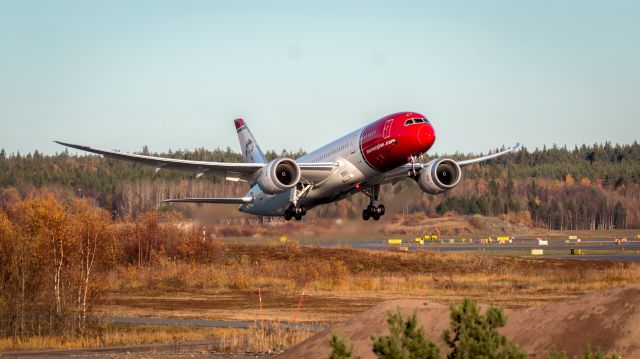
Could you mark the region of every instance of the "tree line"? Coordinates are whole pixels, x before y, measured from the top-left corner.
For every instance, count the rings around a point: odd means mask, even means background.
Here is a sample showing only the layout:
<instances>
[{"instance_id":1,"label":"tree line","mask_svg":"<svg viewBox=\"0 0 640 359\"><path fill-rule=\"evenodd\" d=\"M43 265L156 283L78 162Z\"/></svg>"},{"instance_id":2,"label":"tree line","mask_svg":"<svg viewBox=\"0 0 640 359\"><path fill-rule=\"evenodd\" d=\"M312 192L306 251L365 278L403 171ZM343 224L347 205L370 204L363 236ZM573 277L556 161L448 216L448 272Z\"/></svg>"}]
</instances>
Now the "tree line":
<instances>
[{"instance_id":1,"label":"tree line","mask_svg":"<svg viewBox=\"0 0 640 359\"><path fill-rule=\"evenodd\" d=\"M465 168L461 184L449 193L437 196L419 195L419 189L409 180L382 187L382 201L393 202L393 197L406 191L412 194L399 213L423 212L432 216L448 213L489 215L518 214L526 216L532 225L552 229L606 229L640 227L640 146L636 141L632 144L614 144L608 143L577 146L572 149L555 145L532 150L526 148L514 154ZM175 171L158 171L146 166L89 155L72 155L67 151L48 156L37 151L24 155L0 150L0 206L6 206L20 199L27 198L44 190L51 191L64 198L79 197L92 199L99 207L109 210L112 216L127 217L152 209L162 208L161 202L164 198L214 196L230 197L242 195L246 190L245 184L229 182L217 177L204 176L196 181L191 174ZM203 148L153 153L145 146L140 153L186 159L231 162L242 161L242 155L228 148L211 150ZM341 215L356 218L368 199L363 196L356 196L346 200L314 210L314 215L321 218ZM295 158L305 153L301 150L292 153L284 150L279 153L268 151L265 156L270 159L282 156ZM473 156L456 153L451 155L431 156L458 158Z\"/></svg>"}]
</instances>

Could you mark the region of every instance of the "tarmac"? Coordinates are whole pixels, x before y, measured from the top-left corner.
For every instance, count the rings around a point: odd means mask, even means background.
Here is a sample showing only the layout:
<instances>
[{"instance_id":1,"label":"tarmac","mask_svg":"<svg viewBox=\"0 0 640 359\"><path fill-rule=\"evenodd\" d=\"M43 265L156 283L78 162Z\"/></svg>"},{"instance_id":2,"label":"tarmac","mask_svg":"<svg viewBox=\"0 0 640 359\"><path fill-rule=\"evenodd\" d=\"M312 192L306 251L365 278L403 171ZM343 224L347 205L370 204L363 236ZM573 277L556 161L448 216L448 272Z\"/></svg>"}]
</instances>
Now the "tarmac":
<instances>
[{"instance_id":1,"label":"tarmac","mask_svg":"<svg viewBox=\"0 0 640 359\"><path fill-rule=\"evenodd\" d=\"M574 240L569 241L562 239L548 239L548 245L538 245L537 238L514 238L512 242L502 243L479 243L479 239L475 239L471 244L468 240L464 242L456 238L453 243L449 243L449 239L433 241L425 241L423 245L407 239L401 244L391 245L383 241L350 242L346 244L353 248L383 250L398 250L404 247L407 251L424 250L431 250L443 252L459 252L463 251L476 252L499 252L503 251L520 252L524 255L529 255L531 249L542 249L547 253L542 256L544 258L604 260L635 262L640 262L640 240L633 239L617 244L611 239L584 239L578 243ZM585 255L571 255L571 249L580 249L584 251ZM327 242L320 245L324 247L344 246L345 244L339 244ZM616 253L601 253L604 251L608 251ZM505 253L505 255L515 255L512 253Z\"/></svg>"}]
</instances>

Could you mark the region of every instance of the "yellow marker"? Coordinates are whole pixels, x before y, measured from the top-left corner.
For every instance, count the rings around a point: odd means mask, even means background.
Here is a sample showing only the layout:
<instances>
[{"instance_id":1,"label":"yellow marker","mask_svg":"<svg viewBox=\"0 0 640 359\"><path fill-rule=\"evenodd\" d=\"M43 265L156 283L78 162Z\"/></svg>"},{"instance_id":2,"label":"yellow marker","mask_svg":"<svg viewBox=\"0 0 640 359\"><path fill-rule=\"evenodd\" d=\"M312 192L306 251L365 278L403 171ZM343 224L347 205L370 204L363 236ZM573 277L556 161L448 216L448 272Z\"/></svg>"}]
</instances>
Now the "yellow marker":
<instances>
[{"instance_id":1,"label":"yellow marker","mask_svg":"<svg viewBox=\"0 0 640 359\"><path fill-rule=\"evenodd\" d=\"M567 238L570 240L576 240L578 239L577 235L572 235Z\"/></svg>"},{"instance_id":2,"label":"yellow marker","mask_svg":"<svg viewBox=\"0 0 640 359\"><path fill-rule=\"evenodd\" d=\"M402 244L402 239L388 239L388 244L392 245L395 244Z\"/></svg>"},{"instance_id":3,"label":"yellow marker","mask_svg":"<svg viewBox=\"0 0 640 359\"><path fill-rule=\"evenodd\" d=\"M500 243L505 243L509 241L509 237L503 236L499 237L497 237L497 241Z\"/></svg>"},{"instance_id":4,"label":"yellow marker","mask_svg":"<svg viewBox=\"0 0 640 359\"><path fill-rule=\"evenodd\" d=\"M437 240L438 238L438 236L434 235L432 236L431 237L432 240Z\"/></svg>"},{"instance_id":5,"label":"yellow marker","mask_svg":"<svg viewBox=\"0 0 640 359\"><path fill-rule=\"evenodd\" d=\"M543 255L543 249L539 249L533 248L535 249L531 249L531 255L534 256Z\"/></svg>"},{"instance_id":6,"label":"yellow marker","mask_svg":"<svg viewBox=\"0 0 640 359\"><path fill-rule=\"evenodd\" d=\"M284 236L281 236L280 238L280 242L284 243L288 241L288 238Z\"/></svg>"},{"instance_id":7,"label":"yellow marker","mask_svg":"<svg viewBox=\"0 0 640 359\"><path fill-rule=\"evenodd\" d=\"M416 237L415 240L415 242L419 242L423 241L423 239L419 237Z\"/></svg>"}]
</instances>

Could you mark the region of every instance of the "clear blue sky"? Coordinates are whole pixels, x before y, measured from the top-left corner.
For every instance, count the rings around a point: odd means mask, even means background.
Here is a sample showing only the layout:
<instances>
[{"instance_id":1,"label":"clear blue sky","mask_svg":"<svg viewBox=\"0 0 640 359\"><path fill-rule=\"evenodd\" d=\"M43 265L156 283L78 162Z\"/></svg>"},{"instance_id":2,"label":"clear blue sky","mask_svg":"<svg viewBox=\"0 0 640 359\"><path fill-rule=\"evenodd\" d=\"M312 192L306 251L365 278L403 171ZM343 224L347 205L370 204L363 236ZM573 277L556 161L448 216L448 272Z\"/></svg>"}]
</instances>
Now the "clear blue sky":
<instances>
[{"instance_id":1,"label":"clear blue sky","mask_svg":"<svg viewBox=\"0 0 640 359\"><path fill-rule=\"evenodd\" d=\"M50 141L55 139L132 152L146 145L157 151L181 148L238 146L232 120L243 116L264 149L313 149L386 114L406 110L422 112L430 118L437 132L436 152L479 152L520 141L530 148L556 143L569 145L607 141L629 143L640 138L640 1L416 1L412 2L278 1L0 1L0 146L11 152L62 151Z\"/></svg>"}]
</instances>

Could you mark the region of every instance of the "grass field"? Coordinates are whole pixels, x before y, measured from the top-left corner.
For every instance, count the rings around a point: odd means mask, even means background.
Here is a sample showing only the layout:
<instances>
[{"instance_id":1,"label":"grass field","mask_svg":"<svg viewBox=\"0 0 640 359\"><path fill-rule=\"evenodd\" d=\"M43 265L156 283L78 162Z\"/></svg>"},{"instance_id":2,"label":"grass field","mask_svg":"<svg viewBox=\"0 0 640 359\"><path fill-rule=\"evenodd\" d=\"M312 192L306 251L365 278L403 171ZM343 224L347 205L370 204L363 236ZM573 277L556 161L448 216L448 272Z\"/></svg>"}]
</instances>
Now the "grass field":
<instances>
[{"instance_id":1,"label":"grass field","mask_svg":"<svg viewBox=\"0 0 640 359\"><path fill-rule=\"evenodd\" d=\"M314 332L304 329L293 331L285 329L275 323L266 323L246 329L230 329L175 326L100 324L94 329L94 334L83 337L64 337L38 336L22 339L4 338L0 339L0 352L48 349L72 349L123 346L150 344L163 344L172 343L178 345L182 342L207 342L212 350L218 352L281 352L309 337Z\"/></svg>"},{"instance_id":2,"label":"grass field","mask_svg":"<svg viewBox=\"0 0 640 359\"><path fill-rule=\"evenodd\" d=\"M382 300L394 298L427 298L447 303L467 297L508 307L518 307L538 304L581 294L600 288L640 282L640 264L603 261L509 257L468 253L441 253L432 251L401 252L309 247L288 244L268 246L229 245L220 247L220 260L209 264L191 264L162 260L149 267L118 267L106 278L110 289L99 312L125 316L159 316L235 320L298 320L314 322L339 321ZM296 310L304 291L301 310ZM261 308L258 292L263 299Z\"/></svg>"},{"instance_id":3,"label":"grass field","mask_svg":"<svg viewBox=\"0 0 640 359\"><path fill-rule=\"evenodd\" d=\"M384 300L399 298L425 298L446 304L468 298L509 308L527 307L560 300L607 287L640 283L640 263L520 257L508 257L502 252L498 255L479 255L475 252L448 253L426 250L407 252L364 250L303 246L293 243L265 245L238 245L221 243L211 261L207 263L177 261L158 255L149 266L117 266L100 279L107 285L102 302L96 309L98 315L264 321L333 322L341 321ZM23 342L7 339L0 341L0 350L88 347L205 340L219 343L220 350L265 352L281 350L313 334L309 331L277 331L258 328L237 329L99 324L93 336L82 338L34 337Z\"/></svg>"}]
</instances>

